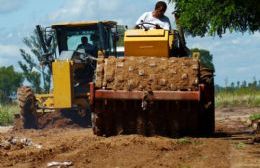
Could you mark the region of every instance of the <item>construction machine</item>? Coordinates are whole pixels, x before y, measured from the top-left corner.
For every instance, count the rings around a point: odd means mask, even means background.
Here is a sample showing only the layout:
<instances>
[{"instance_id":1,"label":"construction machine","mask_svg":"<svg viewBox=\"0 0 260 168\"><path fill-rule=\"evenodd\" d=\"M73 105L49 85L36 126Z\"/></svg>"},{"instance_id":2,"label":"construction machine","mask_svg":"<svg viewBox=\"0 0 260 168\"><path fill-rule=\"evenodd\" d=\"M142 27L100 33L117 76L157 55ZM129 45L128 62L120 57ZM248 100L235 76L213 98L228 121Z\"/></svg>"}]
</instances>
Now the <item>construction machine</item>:
<instances>
[{"instance_id":1,"label":"construction machine","mask_svg":"<svg viewBox=\"0 0 260 168\"><path fill-rule=\"evenodd\" d=\"M60 55L57 59L49 58L50 54L45 52L46 61L50 66L52 70L53 84L53 91L49 94L34 96L31 89L27 87L21 87L18 91L18 97L20 102L21 114L26 128L37 128L37 118L36 111L43 110L64 110L73 115L79 111L91 108L87 111L92 114L92 126L94 134L101 136L111 136L121 134L163 135L169 136L209 134L214 133L214 89L213 70L206 67L200 63L200 53L189 53L183 40L177 31L171 31L160 29L146 29L144 22L139 25L143 29L132 29L126 30L124 37L124 57L117 57L116 46L116 42L118 38L116 30L116 22L108 21L101 22L82 22L57 24L50 26L56 37ZM94 54L86 50L77 50L77 46L80 42L81 36L87 36L92 45L96 48ZM48 38L42 36L42 43L46 46Z\"/></svg>"},{"instance_id":2,"label":"construction machine","mask_svg":"<svg viewBox=\"0 0 260 168\"><path fill-rule=\"evenodd\" d=\"M52 88L49 94L34 94L32 89L30 87L24 86L18 89L18 99L20 107L20 115L22 119L24 128L39 128L38 117L45 114L47 112L58 112L65 117L70 117L73 121L82 126L91 125L91 114L88 101L89 99L89 82L93 82L96 65L96 61L98 54L106 57L116 54L116 38L115 34L116 22L110 21L103 21L101 22L93 21L87 22L60 23L44 28L39 25L36 26L37 34L41 45L42 51L41 65L50 67L52 74ZM90 48L80 48L83 37L88 39L88 46L93 46ZM50 49L50 45L53 41L57 46L57 50ZM57 58L55 58L55 53L52 52L55 51L59 53Z\"/></svg>"}]
</instances>

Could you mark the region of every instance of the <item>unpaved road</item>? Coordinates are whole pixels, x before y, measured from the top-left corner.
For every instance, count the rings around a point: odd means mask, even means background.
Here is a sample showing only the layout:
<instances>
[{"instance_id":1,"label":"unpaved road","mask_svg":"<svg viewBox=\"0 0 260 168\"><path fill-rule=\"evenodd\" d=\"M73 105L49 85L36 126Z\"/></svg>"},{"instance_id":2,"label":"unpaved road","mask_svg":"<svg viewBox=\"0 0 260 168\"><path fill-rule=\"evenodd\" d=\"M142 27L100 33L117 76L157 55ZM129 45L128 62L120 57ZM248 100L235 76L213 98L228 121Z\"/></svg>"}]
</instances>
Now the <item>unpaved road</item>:
<instances>
[{"instance_id":1,"label":"unpaved road","mask_svg":"<svg viewBox=\"0 0 260 168\"><path fill-rule=\"evenodd\" d=\"M252 168L260 167L260 144L252 144L251 140L253 136L252 131L247 124L248 116L254 113L260 113L260 108L228 108L226 109L217 109L216 116L216 136L208 138L187 138L173 139L162 137L145 137L137 135L127 135L108 138L93 136L91 129L66 128L62 129L29 130L15 131L10 130L4 133L0 131L0 141L8 139L12 136L14 137L31 139L34 144L41 145L41 148L38 148L34 145L25 146L20 144L15 144L5 148L0 146L0 167L17 167L21 168L40 167L47 167L48 162L57 161L72 161L74 167L78 168L85 167L109 167L116 168L133 167L137 168L142 167L166 167L189 168L219 167L220 168L230 167L239 168L241 167Z\"/></svg>"}]
</instances>

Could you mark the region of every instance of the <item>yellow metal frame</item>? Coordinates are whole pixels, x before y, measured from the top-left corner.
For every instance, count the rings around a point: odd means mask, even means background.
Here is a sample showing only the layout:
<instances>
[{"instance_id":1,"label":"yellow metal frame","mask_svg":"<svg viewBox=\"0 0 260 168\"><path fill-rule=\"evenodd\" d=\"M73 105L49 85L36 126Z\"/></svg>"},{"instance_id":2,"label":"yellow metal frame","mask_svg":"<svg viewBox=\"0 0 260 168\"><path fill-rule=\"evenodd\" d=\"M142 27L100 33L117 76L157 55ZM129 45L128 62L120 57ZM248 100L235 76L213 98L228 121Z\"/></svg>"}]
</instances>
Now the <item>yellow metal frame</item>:
<instances>
[{"instance_id":1,"label":"yellow metal frame","mask_svg":"<svg viewBox=\"0 0 260 168\"><path fill-rule=\"evenodd\" d=\"M132 30L127 30L125 33L124 43L125 49L125 56L144 56L165 57L169 57L169 49L170 51L169 42L169 31L161 29L157 29L149 30L146 31L141 29L136 29Z\"/></svg>"},{"instance_id":2,"label":"yellow metal frame","mask_svg":"<svg viewBox=\"0 0 260 168\"><path fill-rule=\"evenodd\" d=\"M88 101L89 93L78 95L74 95L73 86L73 71L78 68L82 68L83 64L77 64L70 60L56 60L56 61L52 63L53 73L53 83L54 87L52 93L48 94L37 94L36 97L39 109L60 109L71 108L75 105L81 108L85 108L89 105Z\"/></svg>"},{"instance_id":3,"label":"yellow metal frame","mask_svg":"<svg viewBox=\"0 0 260 168\"><path fill-rule=\"evenodd\" d=\"M54 108L70 108L72 107L73 93L72 84L73 86L73 72L72 74L73 66L73 61L68 60L62 61L64 60L57 60L52 64L53 76L53 83L54 87L53 91L54 99Z\"/></svg>"},{"instance_id":4,"label":"yellow metal frame","mask_svg":"<svg viewBox=\"0 0 260 168\"><path fill-rule=\"evenodd\" d=\"M54 103L53 94L36 94L36 99L39 107L42 108L52 108L54 107Z\"/></svg>"},{"instance_id":5,"label":"yellow metal frame","mask_svg":"<svg viewBox=\"0 0 260 168\"><path fill-rule=\"evenodd\" d=\"M117 23L118 22L110 21L80 21L76 22L66 22L54 24L51 26L52 28L61 27L61 26L64 27L75 27L86 26L95 25L101 22L104 24L111 25L116 25Z\"/></svg>"},{"instance_id":6,"label":"yellow metal frame","mask_svg":"<svg viewBox=\"0 0 260 168\"><path fill-rule=\"evenodd\" d=\"M192 58L194 58L200 60L201 54L200 56L200 52L193 52L192 54Z\"/></svg>"}]
</instances>

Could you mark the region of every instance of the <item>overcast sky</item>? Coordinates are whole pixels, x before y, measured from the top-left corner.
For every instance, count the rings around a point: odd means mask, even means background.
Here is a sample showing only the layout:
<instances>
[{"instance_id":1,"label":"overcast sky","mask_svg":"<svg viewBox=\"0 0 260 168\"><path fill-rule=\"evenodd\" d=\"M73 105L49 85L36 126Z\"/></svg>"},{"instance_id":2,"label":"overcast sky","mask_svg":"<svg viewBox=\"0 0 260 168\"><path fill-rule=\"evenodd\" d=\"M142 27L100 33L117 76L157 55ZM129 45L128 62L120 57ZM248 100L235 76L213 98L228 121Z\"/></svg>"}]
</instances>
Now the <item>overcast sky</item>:
<instances>
[{"instance_id":1,"label":"overcast sky","mask_svg":"<svg viewBox=\"0 0 260 168\"><path fill-rule=\"evenodd\" d=\"M18 71L17 61L21 59L19 48L24 48L22 41L24 37L29 36L32 31L37 24L48 26L56 22L71 21L96 20L114 20L121 24L129 25L127 27L133 27L136 20L143 12L150 11L154 8L155 0L0 0L0 62L0 66L14 65ZM258 80L260 80L260 76L258 72L260 69L260 33L258 32L254 34L247 33L243 35L240 33L225 34L222 38L216 37L192 38L187 36L187 44L189 48L201 48L209 50L213 55L216 72L216 84L225 85L225 79L228 79L229 83L243 80L252 81L254 77ZM170 17L170 14L173 10L173 5L169 5L166 15ZM171 26L175 27L174 20Z\"/></svg>"}]
</instances>

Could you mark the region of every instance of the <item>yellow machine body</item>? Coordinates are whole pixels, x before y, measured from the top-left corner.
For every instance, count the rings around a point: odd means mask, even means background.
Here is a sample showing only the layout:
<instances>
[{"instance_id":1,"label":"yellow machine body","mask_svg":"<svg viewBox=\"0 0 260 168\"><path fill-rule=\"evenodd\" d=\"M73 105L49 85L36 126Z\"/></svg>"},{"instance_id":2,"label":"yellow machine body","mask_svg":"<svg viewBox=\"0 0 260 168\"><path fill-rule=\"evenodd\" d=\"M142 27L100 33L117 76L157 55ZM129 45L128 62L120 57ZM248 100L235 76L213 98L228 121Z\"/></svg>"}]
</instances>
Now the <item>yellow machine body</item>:
<instances>
[{"instance_id":1,"label":"yellow machine body","mask_svg":"<svg viewBox=\"0 0 260 168\"><path fill-rule=\"evenodd\" d=\"M38 106L45 108L52 108L54 107L54 103L53 94L36 94L36 99L38 103Z\"/></svg>"},{"instance_id":2,"label":"yellow machine body","mask_svg":"<svg viewBox=\"0 0 260 168\"><path fill-rule=\"evenodd\" d=\"M71 61L56 61L52 63L53 75L53 88L54 104L54 108L71 108L72 106L73 91L72 90L72 66L73 62Z\"/></svg>"},{"instance_id":3,"label":"yellow machine body","mask_svg":"<svg viewBox=\"0 0 260 168\"><path fill-rule=\"evenodd\" d=\"M125 56L143 56L164 57L169 57L170 46L169 39L169 31L161 29L157 29L151 30L146 31L142 29L134 29L132 30L127 30L125 33L124 42L125 52Z\"/></svg>"},{"instance_id":4,"label":"yellow machine body","mask_svg":"<svg viewBox=\"0 0 260 168\"><path fill-rule=\"evenodd\" d=\"M81 27L85 27L93 25L97 25L100 21L79 21L77 22L63 22L54 24L51 26L52 28L63 27L73 27L77 28ZM115 26L116 22L112 21L102 21L103 24L114 24Z\"/></svg>"}]
</instances>

